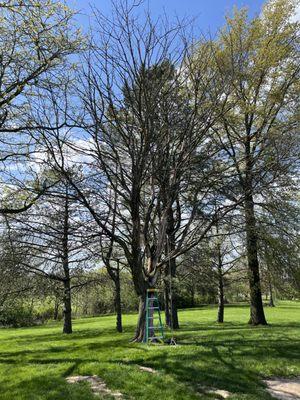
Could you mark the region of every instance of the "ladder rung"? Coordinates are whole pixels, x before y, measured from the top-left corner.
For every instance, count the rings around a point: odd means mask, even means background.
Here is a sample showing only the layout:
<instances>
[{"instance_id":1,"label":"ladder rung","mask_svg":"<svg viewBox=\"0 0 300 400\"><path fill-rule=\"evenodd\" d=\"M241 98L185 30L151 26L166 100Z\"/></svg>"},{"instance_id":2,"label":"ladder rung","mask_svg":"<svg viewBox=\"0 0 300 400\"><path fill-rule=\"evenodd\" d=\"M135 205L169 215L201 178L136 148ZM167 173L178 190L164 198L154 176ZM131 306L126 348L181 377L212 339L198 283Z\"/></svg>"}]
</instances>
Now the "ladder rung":
<instances>
[{"instance_id":1,"label":"ladder rung","mask_svg":"<svg viewBox=\"0 0 300 400\"><path fill-rule=\"evenodd\" d=\"M157 339L161 339L164 337L162 336L152 336L154 337L149 337L148 340Z\"/></svg>"},{"instance_id":2,"label":"ladder rung","mask_svg":"<svg viewBox=\"0 0 300 400\"><path fill-rule=\"evenodd\" d=\"M148 296L146 306L147 312L146 327L145 331L146 337L145 341L152 342L158 341L162 342L164 338L164 333L161 318L160 310L159 301L157 296L153 295L154 296Z\"/></svg>"},{"instance_id":3,"label":"ladder rung","mask_svg":"<svg viewBox=\"0 0 300 400\"><path fill-rule=\"evenodd\" d=\"M160 329L160 326L148 326L148 329Z\"/></svg>"}]
</instances>

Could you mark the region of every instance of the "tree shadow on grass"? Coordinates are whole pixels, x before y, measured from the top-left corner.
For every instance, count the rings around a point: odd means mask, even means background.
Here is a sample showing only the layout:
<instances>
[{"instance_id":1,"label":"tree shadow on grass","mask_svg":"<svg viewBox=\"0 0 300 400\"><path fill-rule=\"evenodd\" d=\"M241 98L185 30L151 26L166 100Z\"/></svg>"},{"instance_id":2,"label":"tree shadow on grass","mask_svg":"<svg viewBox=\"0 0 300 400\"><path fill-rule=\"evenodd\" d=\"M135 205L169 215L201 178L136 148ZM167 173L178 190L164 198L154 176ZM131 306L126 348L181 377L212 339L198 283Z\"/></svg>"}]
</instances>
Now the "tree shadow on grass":
<instances>
[{"instance_id":1,"label":"tree shadow on grass","mask_svg":"<svg viewBox=\"0 0 300 400\"><path fill-rule=\"evenodd\" d=\"M260 378L256 373L242 367L235 360L233 353L225 356L216 346L211 346L209 353L201 354L183 354L177 355L175 349L173 353L167 352L163 352L159 354L151 355L146 358L136 358L132 361L116 360L113 362L138 367L140 365L150 367L159 372L163 372L164 376L169 375L173 376L175 381L185 385L189 388L193 388L194 392L200 394L207 395L212 388L217 389L225 390L237 395L252 395L254 399L269 400L273 398L265 391L265 387ZM198 362L200 357L202 357L200 366Z\"/></svg>"},{"instance_id":2,"label":"tree shadow on grass","mask_svg":"<svg viewBox=\"0 0 300 400\"><path fill-rule=\"evenodd\" d=\"M198 336L196 340L192 340L190 335L186 335L187 342L181 343L179 337L179 346L171 348L161 347L161 353L157 354L158 348L152 351L148 346L149 352L142 357L136 357L131 361L119 359L112 362L133 366L144 365L173 376L174 380L193 387L196 392L205 392L205 388L213 387L218 389L227 390L239 396L248 395L253 399L271 399L270 395L265 391L265 386L262 381L264 365L268 366L268 371L287 371L284 366L297 364L300 358L300 341L283 334L278 339L278 331L262 328L262 330L251 330L251 337L243 334L236 338L237 332L231 337L226 334L223 342L221 337L214 338L212 335L202 338ZM260 334L255 336L255 332Z\"/></svg>"},{"instance_id":3,"label":"tree shadow on grass","mask_svg":"<svg viewBox=\"0 0 300 400\"><path fill-rule=\"evenodd\" d=\"M45 347L45 348L26 349L21 350L0 352L0 364L20 364L24 363L29 364L49 364L71 362L82 363L95 362L99 362L99 358L90 359L89 355L91 351L96 352L103 356L103 353L106 352L108 357L110 357L108 349L114 349L115 352L118 347L120 350L133 349L140 351L146 351L146 349L136 344L131 344L128 340L121 338L117 340L113 338L113 339L100 342L89 342L81 344L79 340L76 344L72 341L68 344L64 346ZM57 343L57 338L51 338L54 339L45 343ZM90 334L89 338L94 338L94 336ZM72 353L75 357L69 357ZM56 356L60 354L60 358ZM78 356L82 354L82 357Z\"/></svg>"},{"instance_id":4,"label":"tree shadow on grass","mask_svg":"<svg viewBox=\"0 0 300 400\"><path fill-rule=\"evenodd\" d=\"M243 323L226 322L222 324L216 323L218 322L213 323L201 322L197 323L193 322L192 324L182 323L180 329L176 330L176 332L193 331L214 331L221 332L230 330L235 331L235 330L240 331L257 332L261 331L262 332L271 329L280 329L281 331L285 328L289 328L300 329L300 322L291 322L278 324L269 324L265 326L260 325L258 326L253 326L247 323L241 324Z\"/></svg>"},{"instance_id":5,"label":"tree shadow on grass","mask_svg":"<svg viewBox=\"0 0 300 400\"><path fill-rule=\"evenodd\" d=\"M20 399L20 394L22 399L23 400L37 400L42 398L44 400L57 400L61 399L68 400L95 400L95 397L92 393L89 385L84 383L73 385L67 383L64 378L54 376L49 374L47 375L31 377L27 379L13 384L9 383L0 385L3 398L1 394L1 400L15 400ZM106 397L98 396L98 399L103 399Z\"/></svg>"},{"instance_id":6,"label":"tree shadow on grass","mask_svg":"<svg viewBox=\"0 0 300 400\"><path fill-rule=\"evenodd\" d=\"M56 332L45 334L40 334L35 336L35 340L40 344L49 342L53 342L57 343L62 342L70 342L79 340L83 340L97 338L100 340L104 341L106 337L114 337L114 342L125 342L127 337L129 340L130 334L125 332L121 335L116 333L115 330L111 329L102 330L98 329L86 329L67 335L60 332ZM32 337L19 335L21 336L14 336L7 341L11 341L14 343L19 345L26 346L26 344L32 345L33 341Z\"/></svg>"},{"instance_id":7,"label":"tree shadow on grass","mask_svg":"<svg viewBox=\"0 0 300 400\"><path fill-rule=\"evenodd\" d=\"M207 321L188 325L186 324L177 332L180 346L174 348L164 347L154 349L144 345L130 343L129 339L133 330L121 335L117 334L113 328L101 327L80 330L71 335L64 335L56 330L47 334L42 330L36 334L12 336L9 340L19 347L0 353L0 363L23 368L32 368L42 373L58 368L57 375L34 376L30 379L13 384L7 380L0 388L5 395L0 400L18 400L24 384L24 395L21 399L32 400L45 399L49 400L90 399L90 389L76 385L76 390L65 382L64 377L79 371L83 372L100 373L102 367L107 379L112 381L132 378L131 386L140 384L135 379L144 372L139 371L138 365L148 366L164 373L153 376L145 375L142 382L147 390L153 388L153 380L162 393L170 383L169 376L172 382L178 382L188 393L192 391L196 397L201 392L205 398L213 398L206 393L210 387L226 390L235 394L239 399L245 395L252 399L271 400L270 395L265 391L259 371L263 371L263 365L274 364L281 359L284 365L296 363L300 352L299 340L292 340L287 328L299 328L300 324L296 322L277 324L270 327L252 327L246 324L236 323L226 323L222 326L216 324L206 325ZM184 389L178 398L184 399ZM192 334L197 331L194 340ZM120 389L125 385L120 382ZM174 384L174 391L179 390ZM139 393L137 388L133 394ZM26 349L27 344L30 348Z\"/></svg>"}]
</instances>

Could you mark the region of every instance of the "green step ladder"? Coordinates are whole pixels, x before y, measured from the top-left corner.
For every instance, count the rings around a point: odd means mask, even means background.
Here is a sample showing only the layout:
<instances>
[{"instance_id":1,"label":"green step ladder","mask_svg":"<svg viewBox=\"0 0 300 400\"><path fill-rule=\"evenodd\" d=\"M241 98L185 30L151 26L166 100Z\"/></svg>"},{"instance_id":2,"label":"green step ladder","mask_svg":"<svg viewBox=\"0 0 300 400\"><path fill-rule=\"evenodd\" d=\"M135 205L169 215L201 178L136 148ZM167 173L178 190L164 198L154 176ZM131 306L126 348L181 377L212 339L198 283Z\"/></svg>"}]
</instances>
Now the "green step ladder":
<instances>
[{"instance_id":1,"label":"green step ladder","mask_svg":"<svg viewBox=\"0 0 300 400\"><path fill-rule=\"evenodd\" d=\"M165 336L162 322L161 315L158 298L157 289L147 289L146 306L146 318L145 333L144 342L148 344L155 343L164 343Z\"/></svg>"}]
</instances>

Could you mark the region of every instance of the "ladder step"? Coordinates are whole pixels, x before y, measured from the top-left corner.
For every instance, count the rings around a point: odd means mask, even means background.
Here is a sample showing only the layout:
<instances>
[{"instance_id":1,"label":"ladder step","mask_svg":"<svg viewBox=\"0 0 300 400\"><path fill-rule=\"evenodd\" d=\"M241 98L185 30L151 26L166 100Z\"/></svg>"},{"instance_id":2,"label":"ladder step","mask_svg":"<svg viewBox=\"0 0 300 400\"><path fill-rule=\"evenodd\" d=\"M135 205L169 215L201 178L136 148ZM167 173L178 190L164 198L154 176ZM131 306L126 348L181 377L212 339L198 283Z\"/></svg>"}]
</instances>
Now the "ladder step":
<instances>
[{"instance_id":1,"label":"ladder step","mask_svg":"<svg viewBox=\"0 0 300 400\"><path fill-rule=\"evenodd\" d=\"M145 331L145 342L151 343L151 342L155 343L156 341L161 343L164 338L164 332L161 319L161 313L160 304L158 298L158 296L154 294L150 295L148 294L147 298L146 307L147 315Z\"/></svg>"},{"instance_id":2,"label":"ladder step","mask_svg":"<svg viewBox=\"0 0 300 400\"><path fill-rule=\"evenodd\" d=\"M157 339L162 339L165 337L161 336L151 336L153 337L149 337L148 340Z\"/></svg>"},{"instance_id":3,"label":"ladder step","mask_svg":"<svg viewBox=\"0 0 300 400\"><path fill-rule=\"evenodd\" d=\"M149 329L156 329L157 330L162 328L159 326L148 326Z\"/></svg>"}]
</instances>

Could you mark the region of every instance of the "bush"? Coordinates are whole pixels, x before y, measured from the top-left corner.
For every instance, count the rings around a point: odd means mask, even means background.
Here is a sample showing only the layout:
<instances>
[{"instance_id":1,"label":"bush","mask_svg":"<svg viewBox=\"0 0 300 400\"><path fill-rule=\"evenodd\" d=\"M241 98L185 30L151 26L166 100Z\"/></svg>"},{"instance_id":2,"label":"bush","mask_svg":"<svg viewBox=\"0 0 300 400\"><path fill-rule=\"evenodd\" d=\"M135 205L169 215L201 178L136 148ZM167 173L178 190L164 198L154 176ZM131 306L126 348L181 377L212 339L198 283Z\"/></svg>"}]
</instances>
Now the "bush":
<instances>
[{"instance_id":1,"label":"bush","mask_svg":"<svg viewBox=\"0 0 300 400\"><path fill-rule=\"evenodd\" d=\"M16 328L21 327L31 326L37 324L37 321L32 310L28 307L21 305L16 304L16 305L0 309L0 326L12 327Z\"/></svg>"}]
</instances>

